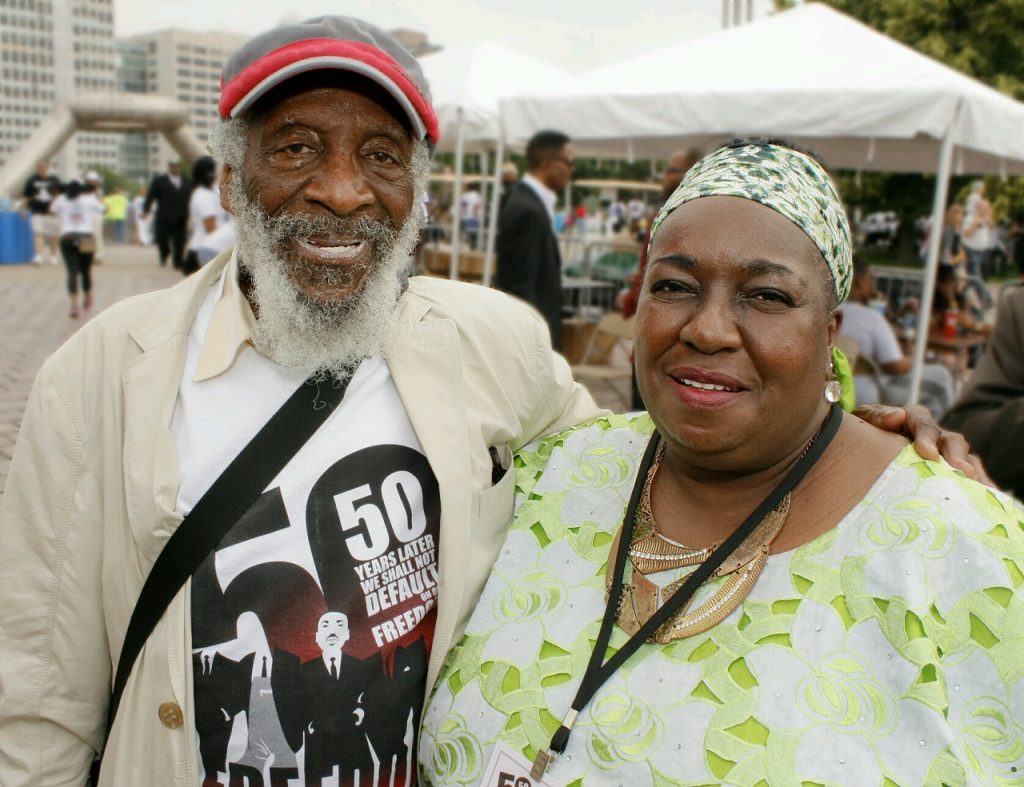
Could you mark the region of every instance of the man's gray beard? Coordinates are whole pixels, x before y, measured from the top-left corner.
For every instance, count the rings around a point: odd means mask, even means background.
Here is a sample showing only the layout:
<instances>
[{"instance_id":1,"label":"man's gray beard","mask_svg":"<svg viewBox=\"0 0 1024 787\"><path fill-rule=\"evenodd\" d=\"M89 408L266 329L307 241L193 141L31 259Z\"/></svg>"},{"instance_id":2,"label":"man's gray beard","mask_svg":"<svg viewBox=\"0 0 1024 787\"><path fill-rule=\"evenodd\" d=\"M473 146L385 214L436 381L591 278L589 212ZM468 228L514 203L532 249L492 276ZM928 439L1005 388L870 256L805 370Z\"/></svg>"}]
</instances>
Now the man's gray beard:
<instances>
[{"instance_id":1,"label":"man's gray beard","mask_svg":"<svg viewBox=\"0 0 1024 787\"><path fill-rule=\"evenodd\" d=\"M320 215L312 217L286 215L271 217L247 197L234 177L229 185L232 209L238 224L238 263L251 276L258 317L252 338L257 349L280 365L320 376L329 374L340 377L350 374L363 358L375 355L385 356L397 319L397 304L405 286L408 258L415 248L422 225L420 206L416 203L400 230L364 216L354 219ZM344 300L313 300L299 290L287 274L289 267L310 274L308 279L331 287L349 280L354 272L351 268L311 265L300 259L286 261L279 252L285 240L307 239L318 234L334 234L371 240L374 253L358 289Z\"/></svg>"}]
</instances>

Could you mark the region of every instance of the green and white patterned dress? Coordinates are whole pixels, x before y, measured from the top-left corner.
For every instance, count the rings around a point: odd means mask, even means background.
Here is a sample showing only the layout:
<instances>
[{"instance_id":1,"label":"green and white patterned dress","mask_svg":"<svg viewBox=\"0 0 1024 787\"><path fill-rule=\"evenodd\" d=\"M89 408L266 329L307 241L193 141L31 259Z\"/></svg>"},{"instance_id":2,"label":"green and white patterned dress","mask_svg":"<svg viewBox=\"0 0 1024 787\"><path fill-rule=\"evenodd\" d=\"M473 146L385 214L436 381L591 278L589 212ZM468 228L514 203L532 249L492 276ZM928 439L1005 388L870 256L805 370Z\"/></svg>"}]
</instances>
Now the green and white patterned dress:
<instances>
[{"instance_id":1,"label":"green and white patterned dress","mask_svg":"<svg viewBox=\"0 0 1024 787\"><path fill-rule=\"evenodd\" d=\"M924 461L909 446L891 463L863 500L835 529L794 551L772 556L752 593L728 619L708 632L665 645L647 644L599 690L577 721L567 750L547 771L554 781L568 785L903 785L1024 784L1024 509L1013 499L968 480L943 463ZM617 416L584 424L533 444L517 456L518 514L461 644L453 651L425 711L419 753L424 782L436 785L477 785L499 739L531 760L547 744L578 689L605 609L605 567L612 539L620 525L652 424L646 417ZM620 648L627 636L616 627L610 646Z\"/></svg>"}]
</instances>

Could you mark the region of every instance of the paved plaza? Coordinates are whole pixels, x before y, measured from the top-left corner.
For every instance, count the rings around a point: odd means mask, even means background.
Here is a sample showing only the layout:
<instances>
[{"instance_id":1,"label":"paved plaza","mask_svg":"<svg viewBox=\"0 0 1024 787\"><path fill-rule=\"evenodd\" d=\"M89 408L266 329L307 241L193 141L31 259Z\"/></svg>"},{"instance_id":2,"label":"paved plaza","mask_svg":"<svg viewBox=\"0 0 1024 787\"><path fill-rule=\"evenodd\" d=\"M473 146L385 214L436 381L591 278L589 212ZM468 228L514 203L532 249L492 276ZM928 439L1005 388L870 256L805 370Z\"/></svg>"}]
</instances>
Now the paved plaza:
<instances>
[{"instance_id":1,"label":"paved plaza","mask_svg":"<svg viewBox=\"0 0 1024 787\"><path fill-rule=\"evenodd\" d=\"M181 279L180 273L159 266L155 247L127 246L106 246L102 264L93 266L95 306L81 319L69 319L69 303L65 288L65 269L63 265L0 265L0 414L0 492L5 488L7 473L23 411L35 376L44 360L89 318L113 303L128 296L170 286Z\"/></svg>"}]
</instances>

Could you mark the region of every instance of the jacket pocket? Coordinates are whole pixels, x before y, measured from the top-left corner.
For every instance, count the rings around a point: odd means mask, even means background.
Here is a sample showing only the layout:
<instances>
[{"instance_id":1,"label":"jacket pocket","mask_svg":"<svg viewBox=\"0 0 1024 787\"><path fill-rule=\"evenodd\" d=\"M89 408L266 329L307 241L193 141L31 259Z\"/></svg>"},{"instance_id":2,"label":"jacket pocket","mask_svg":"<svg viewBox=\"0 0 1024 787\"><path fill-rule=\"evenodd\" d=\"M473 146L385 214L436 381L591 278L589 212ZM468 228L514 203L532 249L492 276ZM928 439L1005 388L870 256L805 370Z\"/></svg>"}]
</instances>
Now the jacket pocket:
<instances>
[{"instance_id":1,"label":"jacket pocket","mask_svg":"<svg viewBox=\"0 0 1024 787\"><path fill-rule=\"evenodd\" d=\"M478 494L477 527L490 528L506 527L511 521L514 507L515 493L515 467L508 466L500 480L495 484L485 489Z\"/></svg>"}]
</instances>

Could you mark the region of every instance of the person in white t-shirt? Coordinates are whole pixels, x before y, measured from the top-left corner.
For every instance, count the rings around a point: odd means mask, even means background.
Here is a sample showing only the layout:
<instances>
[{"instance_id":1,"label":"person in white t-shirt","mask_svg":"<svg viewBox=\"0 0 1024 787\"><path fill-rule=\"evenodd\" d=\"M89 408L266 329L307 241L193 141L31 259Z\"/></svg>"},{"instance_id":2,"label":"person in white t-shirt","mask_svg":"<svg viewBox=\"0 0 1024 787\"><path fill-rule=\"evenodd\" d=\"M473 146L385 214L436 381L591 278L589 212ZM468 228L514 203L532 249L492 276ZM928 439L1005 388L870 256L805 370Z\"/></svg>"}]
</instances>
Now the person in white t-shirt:
<instances>
[{"instance_id":1,"label":"person in white t-shirt","mask_svg":"<svg viewBox=\"0 0 1024 787\"><path fill-rule=\"evenodd\" d=\"M904 354L891 325L885 317L885 299L876 291L875 280L869 264L855 256L853 280L849 299L840 307L843 317L839 333L856 341L859 356L873 361L883 373L880 387L874 376L855 372L854 379L857 405L905 402L909 391L909 373L912 360ZM940 364L926 364L923 370L921 394L922 403L930 409L937 418L952 404L953 382L951 372Z\"/></svg>"},{"instance_id":2,"label":"person in white t-shirt","mask_svg":"<svg viewBox=\"0 0 1024 787\"><path fill-rule=\"evenodd\" d=\"M968 275L988 279L991 254L994 243L994 222L992 205L985 196L985 183L979 179L972 186L972 191L967 199L962 231L963 243L967 256Z\"/></svg>"},{"instance_id":3,"label":"person in white t-shirt","mask_svg":"<svg viewBox=\"0 0 1024 787\"><path fill-rule=\"evenodd\" d=\"M199 269L202 263L199 259L199 251L205 244L206 238L216 232L224 222L225 212L221 205L219 189L216 183L216 163L212 157L204 156L197 160L193 166L192 175L193 189L189 203L189 217L191 228L183 273L187 275Z\"/></svg>"},{"instance_id":4,"label":"person in white t-shirt","mask_svg":"<svg viewBox=\"0 0 1024 787\"><path fill-rule=\"evenodd\" d=\"M92 292L91 269L96 248L95 217L105 214L105 205L92 190L85 190L80 182L71 180L66 190L51 203L50 212L59 218L60 249L67 271L67 288L71 303L70 318L79 318L79 293L78 281L81 277L81 288L84 295L84 307L87 311L93 304Z\"/></svg>"},{"instance_id":5,"label":"person in white t-shirt","mask_svg":"<svg viewBox=\"0 0 1024 787\"><path fill-rule=\"evenodd\" d=\"M478 183L469 183L460 198L460 215L463 229L471 246L476 247L479 233L482 207L482 199Z\"/></svg>"}]
</instances>

